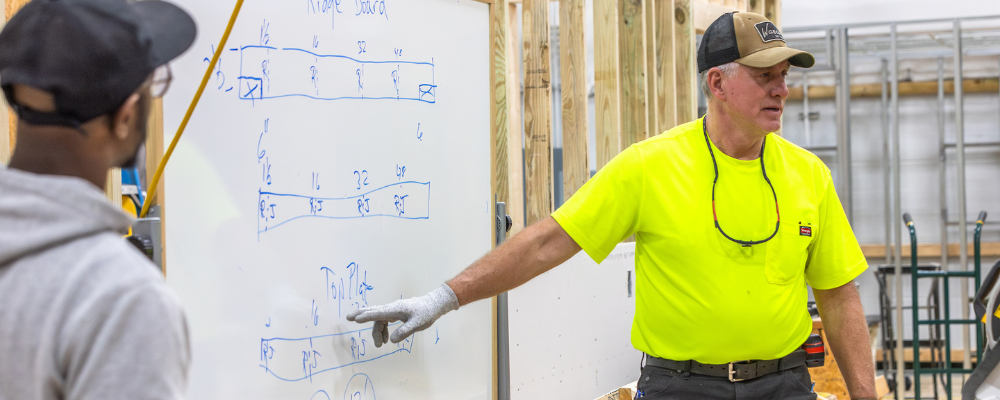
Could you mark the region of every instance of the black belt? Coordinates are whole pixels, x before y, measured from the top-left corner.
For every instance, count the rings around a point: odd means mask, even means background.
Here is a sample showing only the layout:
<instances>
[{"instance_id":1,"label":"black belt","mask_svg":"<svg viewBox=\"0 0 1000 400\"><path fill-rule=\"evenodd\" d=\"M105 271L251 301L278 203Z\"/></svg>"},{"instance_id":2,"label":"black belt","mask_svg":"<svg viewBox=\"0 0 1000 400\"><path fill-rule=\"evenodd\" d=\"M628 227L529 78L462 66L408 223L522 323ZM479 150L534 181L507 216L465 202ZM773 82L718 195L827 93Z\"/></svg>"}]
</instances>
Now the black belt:
<instances>
[{"instance_id":1,"label":"black belt","mask_svg":"<svg viewBox=\"0 0 1000 400\"><path fill-rule=\"evenodd\" d=\"M799 349L784 357L772 360L760 360L736 362L725 364L704 364L693 360L681 361L669 360L647 355L646 365L709 376L724 377L734 382L757 378L772 373L790 369L805 365L806 354L804 350Z\"/></svg>"}]
</instances>

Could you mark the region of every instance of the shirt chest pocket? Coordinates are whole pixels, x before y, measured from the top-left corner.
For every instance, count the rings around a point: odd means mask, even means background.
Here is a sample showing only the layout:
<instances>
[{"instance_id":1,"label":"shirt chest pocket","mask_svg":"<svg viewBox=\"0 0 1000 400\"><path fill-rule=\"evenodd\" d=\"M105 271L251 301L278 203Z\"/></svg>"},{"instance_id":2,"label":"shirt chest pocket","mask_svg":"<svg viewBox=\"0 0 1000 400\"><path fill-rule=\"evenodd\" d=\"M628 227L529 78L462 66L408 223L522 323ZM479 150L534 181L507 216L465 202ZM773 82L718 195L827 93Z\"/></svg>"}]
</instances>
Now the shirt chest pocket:
<instances>
[{"instance_id":1,"label":"shirt chest pocket","mask_svg":"<svg viewBox=\"0 0 1000 400\"><path fill-rule=\"evenodd\" d=\"M768 282L772 284L784 285L794 283L804 275L810 245L814 239L818 229L814 218L804 215L788 221L783 220L775 237L767 243L764 271ZM816 213L803 213L814 215Z\"/></svg>"}]
</instances>

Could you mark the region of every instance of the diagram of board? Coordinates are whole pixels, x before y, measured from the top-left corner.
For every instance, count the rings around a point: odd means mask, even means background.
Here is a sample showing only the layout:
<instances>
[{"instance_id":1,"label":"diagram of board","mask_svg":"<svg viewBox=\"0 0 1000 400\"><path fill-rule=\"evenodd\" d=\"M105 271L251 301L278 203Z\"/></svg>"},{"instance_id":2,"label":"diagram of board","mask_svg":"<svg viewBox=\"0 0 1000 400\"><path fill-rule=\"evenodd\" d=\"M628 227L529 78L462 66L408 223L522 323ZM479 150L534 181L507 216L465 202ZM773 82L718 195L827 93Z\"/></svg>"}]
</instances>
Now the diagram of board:
<instances>
[{"instance_id":1,"label":"diagram of board","mask_svg":"<svg viewBox=\"0 0 1000 400\"><path fill-rule=\"evenodd\" d=\"M176 290L187 312L192 350L190 398L371 400L382 399L487 399L492 397L492 321L488 302L468 306L400 343L373 346L370 324L347 322L343 316L358 308L421 295L439 286L489 250L492 225L489 141L490 135L489 6L472 0L306 0L247 0L217 64L209 64L235 2L179 1L197 21L200 34L192 50L173 63L174 82L164 102L165 132L175 131L206 70L211 70L208 86L165 175L166 270L168 283Z\"/></svg>"}]
</instances>

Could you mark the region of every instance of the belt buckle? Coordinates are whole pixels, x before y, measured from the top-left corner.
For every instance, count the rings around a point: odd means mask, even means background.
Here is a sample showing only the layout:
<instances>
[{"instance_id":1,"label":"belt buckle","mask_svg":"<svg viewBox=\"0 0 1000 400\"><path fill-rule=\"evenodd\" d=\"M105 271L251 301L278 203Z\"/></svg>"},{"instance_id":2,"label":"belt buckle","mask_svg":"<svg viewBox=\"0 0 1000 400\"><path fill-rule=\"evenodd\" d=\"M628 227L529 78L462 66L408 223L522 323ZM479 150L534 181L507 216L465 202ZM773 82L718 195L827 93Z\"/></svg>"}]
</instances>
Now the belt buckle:
<instances>
[{"instance_id":1,"label":"belt buckle","mask_svg":"<svg viewBox=\"0 0 1000 400\"><path fill-rule=\"evenodd\" d=\"M739 364L744 362L731 362L729 363L728 364L728 377L729 381L734 382L738 382L748 380L746 379L739 379L735 378L736 371L734 369L734 364Z\"/></svg>"}]
</instances>

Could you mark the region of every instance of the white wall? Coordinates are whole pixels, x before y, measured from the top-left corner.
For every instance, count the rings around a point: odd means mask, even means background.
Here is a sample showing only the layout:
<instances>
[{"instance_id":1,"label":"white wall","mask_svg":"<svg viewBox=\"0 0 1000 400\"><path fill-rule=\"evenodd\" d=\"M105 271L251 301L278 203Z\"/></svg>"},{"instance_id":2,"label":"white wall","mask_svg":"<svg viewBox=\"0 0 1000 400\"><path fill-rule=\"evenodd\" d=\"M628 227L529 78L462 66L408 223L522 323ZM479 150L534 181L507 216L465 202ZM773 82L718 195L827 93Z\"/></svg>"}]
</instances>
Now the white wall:
<instances>
[{"instance_id":1,"label":"white wall","mask_svg":"<svg viewBox=\"0 0 1000 400\"><path fill-rule=\"evenodd\" d=\"M929 0L782 0L782 27L793 27L872 22L895 21L964 17L983 15L1000 15L1000 2L992 0L953 0L947 1Z\"/></svg>"}]
</instances>

